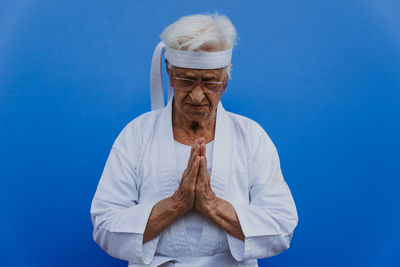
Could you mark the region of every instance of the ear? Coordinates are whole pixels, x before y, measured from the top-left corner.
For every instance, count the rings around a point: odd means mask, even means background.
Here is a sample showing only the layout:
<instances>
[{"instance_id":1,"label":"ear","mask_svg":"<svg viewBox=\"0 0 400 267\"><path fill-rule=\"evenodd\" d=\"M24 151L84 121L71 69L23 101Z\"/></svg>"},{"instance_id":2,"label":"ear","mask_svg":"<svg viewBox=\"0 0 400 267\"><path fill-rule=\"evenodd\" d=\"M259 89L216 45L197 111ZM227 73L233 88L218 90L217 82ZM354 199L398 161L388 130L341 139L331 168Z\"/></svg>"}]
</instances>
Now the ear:
<instances>
[{"instance_id":1,"label":"ear","mask_svg":"<svg viewBox=\"0 0 400 267\"><path fill-rule=\"evenodd\" d=\"M231 79L231 76L227 74L226 73L225 82L225 89L228 84L228 80ZM230 73L231 73L233 66L233 64L230 64Z\"/></svg>"},{"instance_id":2,"label":"ear","mask_svg":"<svg viewBox=\"0 0 400 267\"><path fill-rule=\"evenodd\" d=\"M225 74L224 84L223 91L224 92L225 92L228 84L228 81L230 77L228 74ZM231 68L232 70L232 66L233 66L231 63Z\"/></svg>"},{"instance_id":3,"label":"ear","mask_svg":"<svg viewBox=\"0 0 400 267\"><path fill-rule=\"evenodd\" d=\"M165 59L166 66L166 70L169 77L169 85L172 86L171 74L170 73L171 69L169 67L169 63L167 59Z\"/></svg>"},{"instance_id":4,"label":"ear","mask_svg":"<svg viewBox=\"0 0 400 267\"><path fill-rule=\"evenodd\" d=\"M226 79L223 89L223 92L225 92L228 84L228 79Z\"/></svg>"},{"instance_id":5,"label":"ear","mask_svg":"<svg viewBox=\"0 0 400 267\"><path fill-rule=\"evenodd\" d=\"M226 80L231 79L231 75L229 73L229 76L226 72ZM233 64L230 64L230 73L231 73L233 66Z\"/></svg>"},{"instance_id":6,"label":"ear","mask_svg":"<svg viewBox=\"0 0 400 267\"><path fill-rule=\"evenodd\" d=\"M170 75L169 71L170 71L169 67L169 63L167 59L165 59L166 66L166 70L168 74L169 75Z\"/></svg>"}]
</instances>

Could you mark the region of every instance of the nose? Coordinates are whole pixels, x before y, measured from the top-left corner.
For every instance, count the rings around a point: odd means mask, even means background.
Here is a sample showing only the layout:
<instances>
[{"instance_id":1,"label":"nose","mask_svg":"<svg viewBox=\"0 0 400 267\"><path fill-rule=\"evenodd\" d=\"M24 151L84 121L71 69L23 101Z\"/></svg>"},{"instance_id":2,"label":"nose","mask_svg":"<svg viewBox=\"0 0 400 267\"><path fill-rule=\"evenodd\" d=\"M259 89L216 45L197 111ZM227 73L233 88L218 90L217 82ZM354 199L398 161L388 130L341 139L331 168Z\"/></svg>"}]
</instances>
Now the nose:
<instances>
[{"instance_id":1,"label":"nose","mask_svg":"<svg viewBox=\"0 0 400 267\"><path fill-rule=\"evenodd\" d=\"M191 98L193 104L200 104L203 100L205 97L204 91L201 88L199 84L198 83L194 89L193 89L189 95Z\"/></svg>"}]
</instances>

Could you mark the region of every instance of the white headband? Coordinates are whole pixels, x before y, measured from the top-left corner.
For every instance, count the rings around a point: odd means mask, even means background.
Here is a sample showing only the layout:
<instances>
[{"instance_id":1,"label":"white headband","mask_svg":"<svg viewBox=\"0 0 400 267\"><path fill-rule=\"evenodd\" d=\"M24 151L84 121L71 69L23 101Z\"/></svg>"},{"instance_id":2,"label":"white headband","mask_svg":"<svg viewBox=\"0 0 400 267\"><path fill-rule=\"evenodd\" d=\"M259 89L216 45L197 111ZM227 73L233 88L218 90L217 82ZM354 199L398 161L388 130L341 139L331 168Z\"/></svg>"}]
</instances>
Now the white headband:
<instances>
[{"instance_id":1,"label":"white headband","mask_svg":"<svg viewBox=\"0 0 400 267\"><path fill-rule=\"evenodd\" d=\"M161 41L154 50L152 61L150 79L151 109L154 110L159 109L164 107L164 97L162 79L161 71L162 61L162 51L165 47L165 57L171 65L184 68L201 69L216 69L228 66L231 62L232 52L232 48L222 51L216 52L194 51L179 50L166 47L164 43ZM169 87L168 94L168 100L173 96L173 92Z\"/></svg>"}]
</instances>

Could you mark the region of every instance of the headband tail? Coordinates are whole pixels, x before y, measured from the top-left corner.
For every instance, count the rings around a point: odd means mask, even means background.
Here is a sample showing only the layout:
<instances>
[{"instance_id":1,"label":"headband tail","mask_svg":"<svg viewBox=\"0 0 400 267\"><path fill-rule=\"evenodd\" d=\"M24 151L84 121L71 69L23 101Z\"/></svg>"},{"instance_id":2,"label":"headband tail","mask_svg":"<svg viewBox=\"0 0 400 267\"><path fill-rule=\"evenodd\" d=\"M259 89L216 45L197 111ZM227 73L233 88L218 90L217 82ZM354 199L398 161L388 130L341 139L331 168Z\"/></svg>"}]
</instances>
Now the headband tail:
<instances>
[{"instance_id":1,"label":"headband tail","mask_svg":"<svg viewBox=\"0 0 400 267\"><path fill-rule=\"evenodd\" d=\"M164 96L162 78L161 65L162 67L162 51L166 45L161 41L156 47L154 51L152 60L150 76L150 86L151 106L151 110L155 110L160 109L164 107Z\"/></svg>"}]
</instances>

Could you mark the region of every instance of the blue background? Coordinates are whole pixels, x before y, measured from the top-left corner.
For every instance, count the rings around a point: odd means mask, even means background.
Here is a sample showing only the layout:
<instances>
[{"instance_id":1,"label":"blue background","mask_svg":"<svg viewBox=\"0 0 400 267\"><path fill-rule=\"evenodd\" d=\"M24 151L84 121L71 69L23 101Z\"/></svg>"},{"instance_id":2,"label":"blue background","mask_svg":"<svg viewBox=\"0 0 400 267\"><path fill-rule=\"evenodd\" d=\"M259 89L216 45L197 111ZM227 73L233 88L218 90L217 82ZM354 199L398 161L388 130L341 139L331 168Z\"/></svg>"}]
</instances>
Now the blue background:
<instances>
[{"instance_id":1,"label":"blue background","mask_svg":"<svg viewBox=\"0 0 400 267\"><path fill-rule=\"evenodd\" d=\"M268 133L278 149L283 173L297 204L299 220L290 249L277 256L259 261L260 266L400 266L399 247L399 165L400 1L352 1L348 0L328 1L112 1L20 1L2 0L0 4L0 183L0 266L128 266L125 262L110 257L93 242L89 210L91 201L113 141L129 121L150 109L149 75L152 53L162 29L182 16L202 12L218 12L228 15L237 29L238 39L233 58L232 79L222 100L226 109L257 120Z\"/></svg>"}]
</instances>

